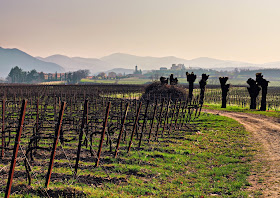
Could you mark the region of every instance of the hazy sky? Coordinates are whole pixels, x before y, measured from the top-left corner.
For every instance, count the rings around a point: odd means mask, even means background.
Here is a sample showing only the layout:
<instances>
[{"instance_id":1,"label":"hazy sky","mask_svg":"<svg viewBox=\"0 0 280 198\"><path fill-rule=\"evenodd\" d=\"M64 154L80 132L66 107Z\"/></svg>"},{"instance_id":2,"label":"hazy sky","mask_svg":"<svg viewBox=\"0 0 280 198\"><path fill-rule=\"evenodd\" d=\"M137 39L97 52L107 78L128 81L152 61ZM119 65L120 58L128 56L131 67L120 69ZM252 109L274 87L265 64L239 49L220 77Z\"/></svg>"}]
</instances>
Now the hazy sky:
<instances>
[{"instance_id":1,"label":"hazy sky","mask_svg":"<svg viewBox=\"0 0 280 198\"><path fill-rule=\"evenodd\" d=\"M18 48L34 56L47 56L55 54L62 54L70 56L76 56L97 58L117 52L128 53L141 56L175 56L188 59L200 57L209 57L223 59L246 61L256 63L280 61L280 0L274 0L44 0L0 0L0 46L6 48Z\"/></svg>"}]
</instances>

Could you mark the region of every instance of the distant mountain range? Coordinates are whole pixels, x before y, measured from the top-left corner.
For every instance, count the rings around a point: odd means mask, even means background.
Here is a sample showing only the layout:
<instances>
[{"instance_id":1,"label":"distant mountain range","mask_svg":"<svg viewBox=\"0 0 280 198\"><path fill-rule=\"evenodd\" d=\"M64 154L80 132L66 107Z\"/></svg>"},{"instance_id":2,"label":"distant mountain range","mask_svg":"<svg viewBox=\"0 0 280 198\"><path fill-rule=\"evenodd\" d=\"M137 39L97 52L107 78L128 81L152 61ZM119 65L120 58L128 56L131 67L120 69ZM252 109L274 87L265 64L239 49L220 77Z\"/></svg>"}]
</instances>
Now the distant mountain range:
<instances>
[{"instance_id":1,"label":"distant mountain range","mask_svg":"<svg viewBox=\"0 0 280 198\"><path fill-rule=\"evenodd\" d=\"M17 49L5 49L0 47L0 61L1 77L6 77L12 67L18 66L27 71L34 69L38 71L49 72L53 73L56 72L62 72L75 71L81 69L86 69L90 70L91 74L96 74L100 72L106 72L113 71L117 73L132 73L137 64L138 68L144 70L155 70L164 67L170 68L172 64L184 64L188 68L203 68L219 70L231 70L235 68L251 69L268 68L280 68L280 62L274 62L262 64L255 64L244 62L226 60L222 60L204 57L189 60L178 58L173 56L163 57L144 57L120 53L116 53L100 58L101 59L93 58L71 57L60 55L53 55L45 58L41 57L34 57L24 52Z\"/></svg>"},{"instance_id":2,"label":"distant mountain range","mask_svg":"<svg viewBox=\"0 0 280 198\"><path fill-rule=\"evenodd\" d=\"M75 71L81 69L89 69L92 74L108 70L115 68L113 67L108 63L98 59L94 58L89 58L73 57L69 57L61 55L54 55L45 58L39 57L35 57L38 59L42 61L48 62L55 63L61 66L67 71Z\"/></svg>"},{"instance_id":3,"label":"distant mountain range","mask_svg":"<svg viewBox=\"0 0 280 198\"><path fill-rule=\"evenodd\" d=\"M0 76L3 77L7 77L12 67L18 66L24 70L27 71L31 71L29 70L36 69L37 71L52 72L65 72L64 68L57 64L56 63L46 62L39 60L38 59L31 56L24 52L17 49L5 49L0 47L0 71L1 69Z\"/></svg>"}]
</instances>

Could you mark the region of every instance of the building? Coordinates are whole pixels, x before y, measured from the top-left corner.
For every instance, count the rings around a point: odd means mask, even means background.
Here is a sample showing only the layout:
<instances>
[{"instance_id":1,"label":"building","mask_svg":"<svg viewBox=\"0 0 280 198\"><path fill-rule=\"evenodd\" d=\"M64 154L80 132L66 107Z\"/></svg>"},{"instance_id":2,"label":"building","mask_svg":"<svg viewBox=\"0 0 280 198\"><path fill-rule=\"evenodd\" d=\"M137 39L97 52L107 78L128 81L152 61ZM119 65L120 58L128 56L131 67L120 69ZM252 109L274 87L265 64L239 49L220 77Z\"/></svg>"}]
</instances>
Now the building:
<instances>
[{"instance_id":1,"label":"building","mask_svg":"<svg viewBox=\"0 0 280 198\"><path fill-rule=\"evenodd\" d=\"M162 71L166 71L168 69L165 67L160 67L161 72Z\"/></svg>"},{"instance_id":2,"label":"building","mask_svg":"<svg viewBox=\"0 0 280 198\"><path fill-rule=\"evenodd\" d=\"M172 64L171 68L169 69L174 70L180 70L185 69L185 68L184 64L180 64L176 65L177 64Z\"/></svg>"},{"instance_id":3,"label":"building","mask_svg":"<svg viewBox=\"0 0 280 198\"><path fill-rule=\"evenodd\" d=\"M135 69L135 70L133 74L136 75L142 75L142 70L140 70L142 69L138 70L138 66L136 64Z\"/></svg>"}]
</instances>

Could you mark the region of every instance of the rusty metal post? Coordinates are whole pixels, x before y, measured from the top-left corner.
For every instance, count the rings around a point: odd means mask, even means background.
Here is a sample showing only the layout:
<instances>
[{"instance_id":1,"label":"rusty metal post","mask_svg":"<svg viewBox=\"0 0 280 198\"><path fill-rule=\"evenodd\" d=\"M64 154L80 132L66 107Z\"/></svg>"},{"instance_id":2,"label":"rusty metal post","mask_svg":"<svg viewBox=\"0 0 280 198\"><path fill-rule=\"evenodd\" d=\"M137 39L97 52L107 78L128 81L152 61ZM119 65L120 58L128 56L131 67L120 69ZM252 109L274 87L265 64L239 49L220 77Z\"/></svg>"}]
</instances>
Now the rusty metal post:
<instances>
[{"instance_id":1,"label":"rusty metal post","mask_svg":"<svg viewBox=\"0 0 280 198\"><path fill-rule=\"evenodd\" d=\"M122 121L122 124L121 131L120 131L117 143L115 154L115 159L117 156L117 155L121 139L122 133L123 133L126 119L129 106L129 105L127 102L124 114Z\"/></svg>"},{"instance_id":2,"label":"rusty metal post","mask_svg":"<svg viewBox=\"0 0 280 198\"><path fill-rule=\"evenodd\" d=\"M27 100L23 100L22 103L21 111L20 116L19 124L16 136L15 141L13 152L13 155L10 168L8 180L5 194L5 198L9 198L11 190L12 183L14 172L15 167L16 163L16 160L18 152L21 135L23 129L23 125L25 117L26 108L27 104Z\"/></svg>"},{"instance_id":3,"label":"rusty metal post","mask_svg":"<svg viewBox=\"0 0 280 198\"><path fill-rule=\"evenodd\" d=\"M141 108L142 104L142 102L140 102L138 108L135 120L133 127L132 134L131 132L131 137L127 151L128 153L130 151L133 139L133 137L135 130L136 130L138 121Z\"/></svg>"},{"instance_id":4,"label":"rusty metal post","mask_svg":"<svg viewBox=\"0 0 280 198\"><path fill-rule=\"evenodd\" d=\"M140 148L142 140L143 135L145 128L146 124L146 120L148 111L149 104L149 100L147 100L147 102L145 110L144 118L141 131L140 137L139 141L138 148Z\"/></svg>"},{"instance_id":5,"label":"rusty metal post","mask_svg":"<svg viewBox=\"0 0 280 198\"><path fill-rule=\"evenodd\" d=\"M157 100L156 102L153 113L152 120L150 127L149 135L148 139L150 142L152 130L153 129L154 119L156 114L158 102Z\"/></svg>"},{"instance_id":6,"label":"rusty metal post","mask_svg":"<svg viewBox=\"0 0 280 198\"><path fill-rule=\"evenodd\" d=\"M54 162L55 155L58 142L61 128L63 116L66 103L67 102L62 102L61 108L59 113L59 117L55 132L54 142L53 143L53 147L51 155L50 160L48 171L46 179L45 187L47 188L49 184L51 176L53 166Z\"/></svg>"},{"instance_id":7,"label":"rusty metal post","mask_svg":"<svg viewBox=\"0 0 280 198\"><path fill-rule=\"evenodd\" d=\"M111 101L110 103L109 101L107 106L105 119L103 125L103 130L101 135L99 147L98 151L97 158L95 166L96 168L99 164L101 153L101 151L102 147L105 134L106 130L107 123L109 115L110 108L111 104Z\"/></svg>"},{"instance_id":8,"label":"rusty metal post","mask_svg":"<svg viewBox=\"0 0 280 198\"><path fill-rule=\"evenodd\" d=\"M81 146L82 144L83 132L86 121L87 123L88 107L88 100L85 100L84 105L84 109L83 114L82 123L79 136L79 142L78 147L76 160L75 167L75 176L77 173L78 165L80 157Z\"/></svg>"},{"instance_id":9,"label":"rusty metal post","mask_svg":"<svg viewBox=\"0 0 280 198\"><path fill-rule=\"evenodd\" d=\"M1 156L2 160L4 158L4 154L5 140L5 109L6 103L5 99L3 99L2 104L2 143Z\"/></svg>"}]
</instances>

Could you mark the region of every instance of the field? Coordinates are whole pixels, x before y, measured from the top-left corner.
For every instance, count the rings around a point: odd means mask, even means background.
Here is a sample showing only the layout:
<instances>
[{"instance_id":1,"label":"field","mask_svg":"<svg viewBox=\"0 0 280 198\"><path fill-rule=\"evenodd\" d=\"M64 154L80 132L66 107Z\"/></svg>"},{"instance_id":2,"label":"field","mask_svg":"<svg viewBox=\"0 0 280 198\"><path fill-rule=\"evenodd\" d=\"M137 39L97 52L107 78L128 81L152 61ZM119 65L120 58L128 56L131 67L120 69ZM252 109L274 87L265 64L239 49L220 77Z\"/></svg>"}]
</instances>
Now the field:
<instances>
[{"instance_id":1,"label":"field","mask_svg":"<svg viewBox=\"0 0 280 198\"><path fill-rule=\"evenodd\" d=\"M0 87L3 99L1 103L2 115L1 123L2 131L0 195L4 196L13 153L13 149L21 115L22 100L27 98L25 117L11 191L12 197L50 197L57 195L64 197L135 197L139 196L158 197L206 197L210 196L227 197L246 197L252 194L257 196L258 192L249 192L247 188L251 185L247 179L254 167L251 163L257 146L249 141L249 135L240 124L229 118L201 113L196 90L194 102L190 104L180 100L173 101L169 98L158 100L142 101L143 86L129 85L71 85L67 86L59 85L27 85L25 86L6 86ZM245 100L246 94L242 88L235 88L230 96L232 105L235 101L239 105L241 98ZM218 89L208 89L205 102L218 104ZM276 88L270 97L278 97Z\"/></svg>"},{"instance_id":2,"label":"field","mask_svg":"<svg viewBox=\"0 0 280 198\"><path fill-rule=\"evenodd\" d=\"M131 77L129 78L125 78L117 80L115 79L93 79L95 80L87 79L83 79L82 78L81 83L90 83L105 84L103 83L108 84L129 84L127 85L133 84L137 84L141 85L142 84L150 83L153 81L150 79L141 79L137 77Z\"/></svg>"}]
</instances>

